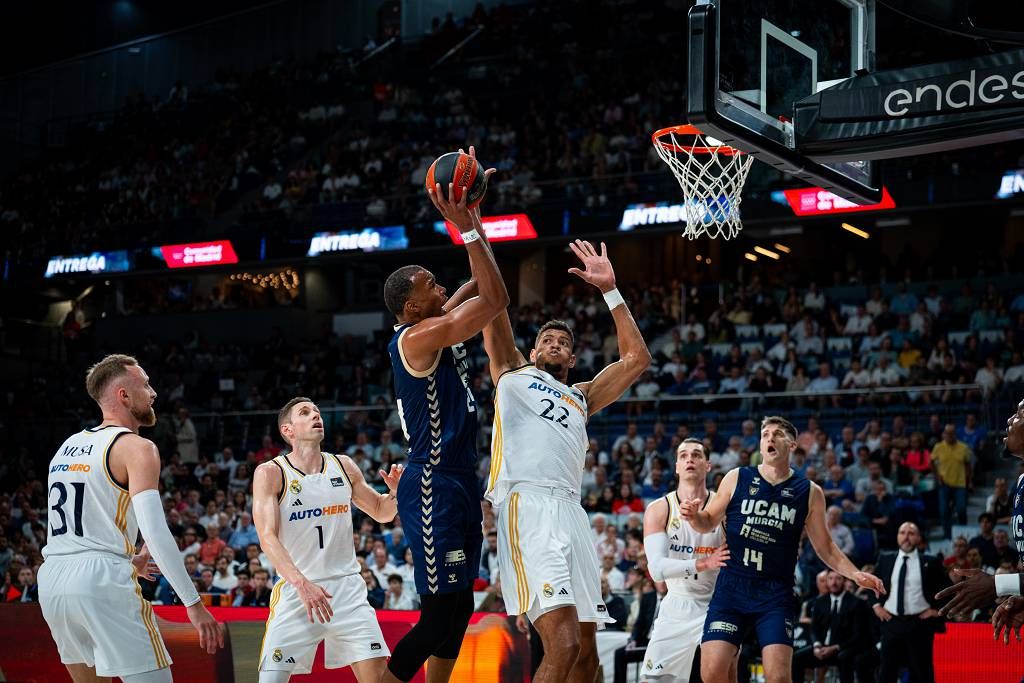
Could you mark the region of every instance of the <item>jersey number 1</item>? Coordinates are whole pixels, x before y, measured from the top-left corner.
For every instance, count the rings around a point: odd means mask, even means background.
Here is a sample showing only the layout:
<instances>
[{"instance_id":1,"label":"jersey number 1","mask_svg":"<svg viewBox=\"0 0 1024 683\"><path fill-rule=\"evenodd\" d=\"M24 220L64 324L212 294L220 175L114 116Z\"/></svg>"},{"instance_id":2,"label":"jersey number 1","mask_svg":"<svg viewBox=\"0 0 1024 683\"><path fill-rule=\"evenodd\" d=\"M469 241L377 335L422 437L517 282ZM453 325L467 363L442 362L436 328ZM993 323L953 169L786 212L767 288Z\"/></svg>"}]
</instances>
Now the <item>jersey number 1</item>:
<instances>
[{"instance_id":1,"label":"jersey number 1","mask_svg":"<svg viewBox=\"0 0 1024 683\"><path fill-rule=\"evenodd\" d=\"M58 500L49 508L58 514L61 522L60 527L51 527L51 534L56 537L67 533L68 529L67 518L63 508L69 494L63 482L53 482L48 493L52 493L56 489L58 493ZM84 536L82 525L82 515L84 502L85 482L70 483L75 490L75 497L73 514L74 534L80 537Z\"/></svg>"}]
</instances>

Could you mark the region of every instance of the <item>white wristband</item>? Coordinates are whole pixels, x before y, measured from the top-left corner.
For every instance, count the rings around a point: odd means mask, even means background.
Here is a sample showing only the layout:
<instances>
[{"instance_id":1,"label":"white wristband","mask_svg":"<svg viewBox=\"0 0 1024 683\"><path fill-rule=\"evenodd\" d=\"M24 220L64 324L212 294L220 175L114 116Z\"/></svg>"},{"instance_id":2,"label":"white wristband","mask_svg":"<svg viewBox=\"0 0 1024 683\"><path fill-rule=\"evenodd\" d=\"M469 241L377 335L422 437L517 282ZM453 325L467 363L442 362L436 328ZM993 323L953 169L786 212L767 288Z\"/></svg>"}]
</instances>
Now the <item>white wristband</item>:
<instances>
[{"instance_id":1,"label":"white wristband","mask_svg":"<svg viewBox=\"0 0 1024 683\"><path fill-rule=\"evenodd\" d=\"M1002 574L994 576L997 596L1017 596L1021 595L1020 586L1020 575L1016 573L1011 574Z\"/></svg>"},{"instance_id":2,"label":"white wristband","mask_svg":"<svg viewBox=\"0 0 1024 683\"><path fill-rule=\"evenodd\" d=\"M476 241L480 239L480 235L476 229L471 230L460 234L464 245Z\"/></svg>"},{"instance_id":3,"label":"white wristband","mask_svg":"<svg viewBox=\"0 0 1024 683\"><path fill-rule=\"evenodd\" d=\"M623 298L618 289L616 288L602 294L609 309L609 310L613 309L619 305L625 303Z\"/></svg>"}]
</instances>

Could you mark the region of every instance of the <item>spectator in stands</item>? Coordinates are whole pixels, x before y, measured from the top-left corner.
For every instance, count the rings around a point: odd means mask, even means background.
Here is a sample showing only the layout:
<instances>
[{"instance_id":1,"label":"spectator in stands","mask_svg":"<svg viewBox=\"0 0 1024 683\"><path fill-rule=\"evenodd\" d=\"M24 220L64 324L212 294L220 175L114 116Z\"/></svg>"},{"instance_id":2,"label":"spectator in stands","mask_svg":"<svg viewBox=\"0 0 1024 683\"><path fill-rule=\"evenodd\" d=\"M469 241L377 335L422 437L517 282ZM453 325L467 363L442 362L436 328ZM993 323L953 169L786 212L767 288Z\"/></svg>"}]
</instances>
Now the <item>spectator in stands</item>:
<instances>
[{"instance_id":1,"label":"spectator in stands","mask_svg":"<svg viewBox=\"0 0 1024 683\"><path fill-rule=\"evenodd\" d=\"M608 527L606 515L598 512L591 517L591 528L593 535L593 542L595 547L603 541L605 540L607 525Z\"/></svg>"},{"instance_id":2,"label":"spectator in stands","mask_svg":"<svg viewBox=\"0 0 1024 683\"><path fill-rule=\"evenodd\" d=\"M643 513L644 507L643 500L635 494L631 485L624 482L620 484L618 495L612 505L612 511L616 514L628 514L630 511Z\"/></svg>"},{"instance_id":3,"label":"spectator in stands","mask_svg":"<svg viewBox=\"0 0 1024 683\"><path fill-rule=\"evenodd\" d=\"M637 423L632 421L627 424L627 430L625 434L616 438L612 445L611 451L614 453L619 451L620 447L623 443L628 443L634 453L638 453L642 451L644 444L644 439L639 435Z\"/></svg>"},{"instance_id":4,"label":"spectator in stands","mask_svg":"<svg viewBox=\"0 0 1024 683\"><path fill-rule=\"evenodd\" d=\"M873 482L873 489L872 494L866 498L861 509L861 514L870 521L871 527L875 532L879 548L885 550L891 550L896 548L896 529L894 516L895 508L895 500L885 485L884 480L878 479Z\"/></svg>"},{"instance_id":5,"label":"spectator in stands","mask_svg":"<svg viewBox=\"0 0 1024 683\"><path fill-rule=\"evenodd\" d=\"M967 413L965 420L965 424L957 428L957 436L958 440L966 444L973 454L979 454L983 447L986 434L985 429L978 424L977 415L974 413Z\"/></svg>"},{"instance_id":6,"label":"spectator in stands","mask_svg":"<svg viewBox=\"0 0 1024 683\"><path fill-rule=\"evenodd\" d=\"M606 552L602 557L601 572L602 581L607 581L612 591L620 591L625 589L625 574L617 568L617 562L615 554Z\"/></svg>"},{"instance_id":7,"label":"spectator in stands","mask_svg":"<svg viewBox=\"0 0 1024 683\"><path fill-rule=\"evenodd\" d=\"M373 557L372 562L368 564L369 568L374 574L377 579L379 585L387 585L389 576L397 571L397 567L391 562L383 543L381 542L376 544L373 550Z\"/></svg>"},{"instance_id":8,"label":"spectator in stands","mask_svg":"<svg viewBox=\"0 0 1024 683\"><path fill-rule=\"evenodd\" d=\"M617 594L613 593L609 581L606 579L602 578L601 589L602 587L602 598L606 606L608 615L616 621L612 624L605 625L607 629L620 631L625 630L628 613L623 598Z\"/></svg>"},{"instance_id":9,"label":"spectator in stands","mask_svg":"<svg viewBox=\"0 0 1024 683\"><path fill-rule=\"evenodd\" d=\"M853 484L845 477L845 473L842 467L838 464L834 464L829 467L829 478L824 482L823 490L826 500L831 505L841 506L846 502L853 502L855 490Z\"/></svg>"},{"instance_id":10,"label":"spectator in stands","mask_svg":"<svg viewBox=\"0 0 1024 683\"><path fill-rule=\"evenodd\" d=\"M868 475L858 480L855 485L855 499L858 503L862 503L873 492L875 483L879 481L883 483L888 493L892 494L894 490L892 481L884 477L881 465L878 462L872 461L868 463Z\"/></svg>"},{"instance_id":11,"label":"spectator in stands","mask_svg":"<svg viewBox=\"0 0 1024 683\"><path fill-rule=\"evenodd\" d=\"M931 453L924 443L924 437L921 432L916 431L911 434L909 447L904 458L904 464L911 470L918 473L923 476L931 472Z\"/></svg>"},{"instance_id":12,"label":"spectator in stands","mask_svg":"<svg viewBox=\"0 0 1024 683\"><path fill-rule=\"evenodd\" d=\"M384 604L385 596L385 592L381 587L376 578L375 574L369 568L361 569L361 574L367 589L367 599L371 606L377 609L382 609Z\"/></svg>"},{"instance_id":13,"label":"spectator in stands","mask_svg":"<svg viewBox=\"0 0 1024 683\"><path fill-rule=\"evenodd\" d=\"M180 456L180 462L189 464L198 462L198 445L196 428L189 416L187 408L179 408L173 421L177 443L177 450Z\"/></svg>"},{"instance_id":14,"label":"spectator in stands","mask_svg":"<svg viewBox=\"0 0 1024 683\"><path fill-rule=\"evenodd\" d=\"M244 549L251 544L258 544L259 540L249 512L242 512L239 516L239 522L227 544L239 551Z\"/></svg>"},{"instance_id":15,"label":"spectator in stands","mask_svg":"<svg viewBox=\"0 0 1024 683\"><path fill-rule=\"evenodd\" d=\"M224 594L226 592L215 584L214 579L214 571L209 568L203 568L200 573L200 584L198 587L199 592L214 595Z\"/></svg>"},{"instance_id":16,"label":"spectator in stands","mask_svg":"<svg viewBox=\"0 0 1024 683\"><path fill-rule=\"evenodd\" d=\"M993 541L995 548L995 566L999 567L1007 563L1012 567L1016 568L1019 560L1019 554L1010 543L1009 535L1006 529L998 528L994 530Z\"/></svg>"},{"instance_id":17,"label":"spectator in stands","mask_svg":"<svg viewBox=\"0 0 1024 683\"><path fill-rule=\"evenodd\" d=\"M826 524L829 532L833 540L836 544L845 554L850 555L854 549L854 542L852 534L850 530L846 525L842 523L842 517L843 513L842 508L836 505L830 505L826 512Z\"/></svg>"},{"instance_id":18,"label":"spectator in stands","mask_svg":"<svg viewBox=\"0 0 1024 683\"><path fill-rule=\"evenodd\" d=\"M229 593L233 591L238 587L239 581L238 577L230 571L230 562L226 556L222 555L215 560L215 573L213 577L213 585L225 592Z\"/></svg>"},{"instance_id":19,"label":"spectator in stands","mask_svg":"<svg viewBox=\"0 0 1024 683\"><path fill-rule=\"evenodd\" d=\"M951 537L953 520L949 506L954 505L958 525L966 524L966 498L968 489L973 489L972 481L971 452L965 443L957 439L955 427L952 423L946 425L943 431L943 440L932 449L932 462L939 493L939 508L946 539Z\"/></svg>"},{"instance_id":20,"label":"spectator in stands","mask_svg":"<svg viewBox=\"0 0 1024 683\"><path fill-rule=\"evenodd\" d=\"M999 566L999 561L994 540L994 535L993 531L995 523L995 518L989 512L985 512L978 516L979 530L978 535L970 539L969 543L969 547L973 549L977 549L981 554L983 565L995 568Z\"/></svg>"},{"instance_id":21,"label":"spectator in stands","mask_svg":"<svg viewBox=\"0 0 1024 683\"><path fill-rule=\"evenodd\" d=\"M967 554L970 548L967 538L961 534L953 542L951 553L944 559L943 563L946 568L963 568L967 567Z\"/></svg>"},{"instance_id":22,"label":"spectator in stands","mask_svg":"<svg viewBox=\"0 0 1024 683\"><path fill-rule=\"evenodd\" d=\"M260 568L252 572L252 579L251 590L245 591L239 605L245 607L269 607L270 598L273 586L271 576L267 570Z\"/></svg>"},{"instance_id":23,"label":"spectator in stands","mask_svg":"<svg viewBox=\"0 0 1024 683\"><path fill-rule=\"evenodd\" d=\"M186 528L182 538L182 548L181 552L182 558L192 555L198 556L201 546L196 528L190 526Z\"/></svg>"},{"instance_id":24,"label":"spectator in stands","mask_svg":"<svg viewBox=\"0 0 1024 683\"><path fill-rule=\"evenodd\" d=\"M664 470L659 459L652 469L642 488L641 497L646 500L658 498L667 494L669 484L664 475Z\"/></svg>"},{"instance_id":25,"label":"spectator in stands","mask_svg":"<svg viewBox=\"0 0 1024 683\"><path fill-rule=\"evenodd\" d=\"M402 576L396 572L391 574L387 577L387 583L388 587L382 609L389 610L410 610L414 609L412 597L404 590L404 580Z\"/></svg>"},{"instance_id":26,"label":"spectator in stands","mask_svg":"<svg viewBox=\"0 0 1024 683\"><path fill-rule=\"evenodd\" d=\"M6 597L6 602L38 602L38 589L33 568L28 566L24 566L19 569L17 577L17 583L12 585L7 592Z\"/></svg>"},{"instance_id":27,"label":"spectator in stands","mask_svg":"<svg viewBox=\"0 0 1024 683\"><path fill-rule=\"evenodd\" d=\"M206 540L202 542L198 550L199 558L201 564L208 567L213 567L217 559L227 544L219 538L219 526L214 522L206 527Z\"/></svg>"},{"instance_id":28,"label":"spectator in stands","mask_svg":"<svg viewBox=\"0 0 1024 683\"><path fill-rule=\"evenodd\" d=\"M807 393L818 394L830 394L839 388L839 382L831 373L831 365L827 362L823 362L819 364L817 377L810 381L806 388ZM835 395L830 396L832 407L840 407L840 397Z\"/></svg>"},{"instance_id":29,"label":"spectator in stands","mask_svg":"<svg viewBox=\"0 0 1024 683\"><path fill-rule=\"evenodd\" d=\"M995 524L1008 524L1012 515L1013 507L1011 499L1008 492L1008 484L1006 478L1002 477L996 477L994 484L994 491L986 500L986 512L990 513L995 519Z\"/></svg>"},{"instance_id":30,"label":"spectator in stands","mask_svg":"<svg viewBox=\"0 0 1024 683\"><path fill-rule=\"evenodd\" d=\"M613 524L607 524L604 538L597 544L597 553L599 557L603 557L607 554L611 554L615 558L617 562L623 559L625 550L625 543L622 539L618 538L618 528Z\"/></svg>"}]
</instances>

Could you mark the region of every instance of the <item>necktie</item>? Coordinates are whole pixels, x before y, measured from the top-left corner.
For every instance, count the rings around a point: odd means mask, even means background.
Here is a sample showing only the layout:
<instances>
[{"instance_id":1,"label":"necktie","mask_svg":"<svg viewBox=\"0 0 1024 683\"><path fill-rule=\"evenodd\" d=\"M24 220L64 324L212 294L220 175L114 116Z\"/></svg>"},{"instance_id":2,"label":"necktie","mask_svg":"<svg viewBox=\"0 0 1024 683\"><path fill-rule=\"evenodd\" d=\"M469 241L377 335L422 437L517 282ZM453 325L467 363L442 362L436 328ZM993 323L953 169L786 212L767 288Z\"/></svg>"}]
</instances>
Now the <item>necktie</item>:
<instances>
[{"instance_id":1,"label":"necktie","mask_svg":"<svg viewBox=\"0 0 1024 683\"><path fill-rule=\"evenodd\" d=\"M897 601L897 615L904 615L904 603L905 587L907 572L907 565L908 555L902 555L902 563L900 567L898 578Z\"/></svg>"},{"instance_id":2,"label":"necktie","mask_svg":"<svg viewBox=\"0 0 1024 683\"><path fill-rule=\"evenodd\" d=\"M828 637L828 644L830 645L834 644L835 637L837 632L839 604L839 598L833 597L832 600L832 607L830 617L830 623Z\"/></svg>"}]
</instances>

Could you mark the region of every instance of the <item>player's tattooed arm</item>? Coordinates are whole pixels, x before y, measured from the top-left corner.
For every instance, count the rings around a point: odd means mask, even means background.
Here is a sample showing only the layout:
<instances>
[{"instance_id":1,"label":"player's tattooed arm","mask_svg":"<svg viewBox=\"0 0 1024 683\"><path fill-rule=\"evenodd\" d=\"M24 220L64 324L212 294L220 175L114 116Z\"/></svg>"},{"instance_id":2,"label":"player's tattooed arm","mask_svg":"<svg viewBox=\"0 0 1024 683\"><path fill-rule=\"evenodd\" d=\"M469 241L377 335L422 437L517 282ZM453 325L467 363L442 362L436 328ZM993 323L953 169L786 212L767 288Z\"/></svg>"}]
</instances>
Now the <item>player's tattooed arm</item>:
<instances>
[{"instance_id":1,"label":"player's tattooed arm","mask_svg":"<svg viewBox=\"0 0 1024 683\"><path fill-rule=\"evenodd\" d=\"M381 494L368 485L360 468L347 456L339 456L352 485L352 500L359 508L375 520L382 523L391 522L397 514L397 492L398 484L404 470L404 466L400 464L392 465L388 472L378 471L389 488L389 493Z\"/></svg>"},{"instance_id":2,"label":"player's tattooed arm","mask_svg":"<svg viewBox=\"0 0 1024 683\"><path fill-rule=\"evenodd\" d=\"M821 487L812 482L809 495L808 510L805 524L808 538L819 557L828 567L855 582L858 586L872 590L877 598L886 593L882 580L869 573L860 571L835 543L827 528L825 517L825 498Z\"/></svg>"},{"instance_id":3,"label":"player's tattooed arm","mask_svg":"<svg viewBox=\"0 0 1024 683\"><path fill-rule=\"evenodd\" d=\"M634 319L620 296L617 304L612 304L611 312L615 326L620 360L607 366L589 382L583 382L576 385L586 396L589 415L593 415L620 398L651 364L651 354ZM602 294L607 294L616 290L616 279L604 242L599 253L591 243L581 240L576 240L568 245L584 265L584 270L572 267L568 271L601 290Z\"/></svg>"},{"instance_id":4,"label":"player's tattooed arm","mask_svg":"<svg viewBox=\"0 0 1024 683\"><path fill-rule=\"evenodd\" d=\"M724 476L715 495L702 511L701 507L704 503L703 499L696 498L681 502L680 509L683 518L687 520L695 530L701 533L707 533L723 522L728 505L735 490L738 474L738 469L732 469Z\"/></svg>"}]
</instances>

